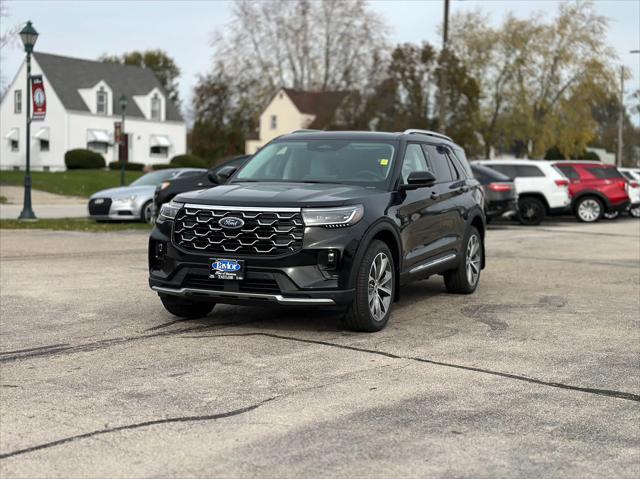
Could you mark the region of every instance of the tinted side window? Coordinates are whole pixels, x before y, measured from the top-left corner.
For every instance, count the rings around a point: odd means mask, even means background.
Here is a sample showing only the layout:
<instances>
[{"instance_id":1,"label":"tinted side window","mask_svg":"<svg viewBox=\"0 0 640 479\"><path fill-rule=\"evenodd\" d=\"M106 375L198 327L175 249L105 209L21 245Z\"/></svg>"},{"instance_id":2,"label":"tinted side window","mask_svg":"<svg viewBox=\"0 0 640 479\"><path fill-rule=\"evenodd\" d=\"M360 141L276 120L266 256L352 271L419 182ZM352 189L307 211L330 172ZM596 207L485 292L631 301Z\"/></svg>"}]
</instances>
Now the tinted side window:
<instances>
[{"instance_id":1,"label":"tinted side window","mask_svg":"<svg viewBox=\"0 0 640 479\"><path fill-rule=\"evenodd\" d=\"M433 169L433 173L437 180L437 183L449 182L453 179L449 165L449 161L444 150L440 149L433 145L423 145L429 163Z\"/></svg>"},{"instance_id":2,"label":"tinted side window","mask_svg":"<svg viewBox=\"0 0 640 479\"><path fill-rule=\"evenodd\" d=\"M446 156L449 164L450 170L453 180L457 180L463 178L464 176L462 172L461 173L461 168L452 157L452 156L447 153Z\"/></svg>"},{"instance_id":3,"label":"tinted side window","mask_svg":"<svg viewBox=\"0 0 640 479\"><path fill-rule=\"evenodd\" d=\"M464 151L462 148L456 146L454 149L454 153L457 159L462 165L463 168L466 172L466 177L473 177L473 173Z\"/></svg>"},{"instance_id":4,"label":"tinted side window","mask_svg":"<svg viewBox=\"0 0 640 479\"><path fill-rule=\"evenodd\" d=\"M508 165L498 164L500 165L493 164L489 164L491 165L486 165L486 166L503 174L510 178L514 178L519 175L517 175L515 168L513 165Z\"/></svg>"},{"instance_id":5,"label":"tinted side window","mask_svg":"<svg viewBox=\"0 0 640 479\"><path fill-rule=\"evenodd\" d=\"M402 182L406 183L409 174L415 171L430 171L430 169L422 149L418 143L411 143L407 145L405 152L402 169Z\"/></svg>"},{"instance_id":6,"label":"tinted side window","mask_svg":"<svg viewBox=\"0 0 640 479\"><path fill-rule=\"evenodd\" d=\"M630 180L634 180L634 178L630 172L624 171L622 172L621 172L626 178Z\"/></svg>"},{"instance_id":7,"label":"tinted side window","mask_svg":"<svg viewBox=\"0 0 640 479\"><path fill-rule=\"evenodd\" d=\"M579 179L580 177L579 173L571 166L557 166L557 167L567 178L572 179Z\"/></svg>"},{"instance_id":8,"label":"tinted side window","mask_svg":"<svg viewBox=\"0 0 640 479\"><path fill-rule=\"evenodd\" d=\"M597 166L593 167L586 167L585 169L590 173L596 177L600 179L622 178L621 174L620 174L616 168L610 168L604 167Z\"/></svg>"},{"instance_id":9,"label":"tinted side window","mask_svg":"<svg viewBox=\"0 0 640 479\"><path fill-rule=\"evenodd\" d=\"M530 165L515 165L516 172L516 176L521 177L545 177L544 173L536 166Z\"/></svg>"}]
</instances>

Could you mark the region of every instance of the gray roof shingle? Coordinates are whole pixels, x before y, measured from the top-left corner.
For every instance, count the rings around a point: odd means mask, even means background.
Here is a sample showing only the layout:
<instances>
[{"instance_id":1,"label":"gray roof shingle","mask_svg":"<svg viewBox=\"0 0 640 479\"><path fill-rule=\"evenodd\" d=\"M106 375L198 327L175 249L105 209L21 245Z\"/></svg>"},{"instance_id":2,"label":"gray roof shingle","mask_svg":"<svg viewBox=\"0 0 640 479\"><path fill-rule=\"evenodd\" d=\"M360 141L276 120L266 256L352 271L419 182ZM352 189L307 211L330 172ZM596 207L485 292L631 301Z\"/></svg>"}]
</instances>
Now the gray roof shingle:
<instances>
[{"instance_id":1,"label":"gray roof shingle","mask_svg":"<svg viewBox=\"0 0 640 479\"><path fill-rule=\"evenodd\" d=\"M144 118L143 114L133 100L133 95L145 95L157 86L164 94L166 99L166 119L170 121L184 121L176 106L168 97L152 70L134 66L114 64L73 58L50 54L35 52L34 56L52 87L66 109L80 111L90 111L77 90L94 87L99 81L104 80L113 91L113 112L121 112L117 101L123 93L128 97L128 103L126 111L127 116Z\"/></svg>"}]
</instances>

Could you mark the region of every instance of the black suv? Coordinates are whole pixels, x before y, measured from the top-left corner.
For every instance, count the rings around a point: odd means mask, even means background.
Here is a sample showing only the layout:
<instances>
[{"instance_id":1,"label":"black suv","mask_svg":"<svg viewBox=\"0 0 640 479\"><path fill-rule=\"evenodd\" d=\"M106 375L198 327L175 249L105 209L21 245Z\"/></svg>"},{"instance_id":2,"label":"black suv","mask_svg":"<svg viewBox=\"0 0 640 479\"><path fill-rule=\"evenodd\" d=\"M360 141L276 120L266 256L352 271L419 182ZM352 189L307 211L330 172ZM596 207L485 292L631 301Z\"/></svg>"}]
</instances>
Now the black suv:
<instances>
[{"instance_id":1,"label":"black suv","mask_svg":"<svg viewBox=\"0 0 640 479\"><path fill-rule=\"evenodd\" d=\"M408 130L403 133L301 131L281 136L266 145L239 169L230 166L218 172L220 187L182 194L163 205L149 242L150 287L158 293L165 308L175 316L193 318L207 315L216 303L338 307L346 308L345 321L350 328L361 331L379 331L389 320L393 302L399 299L402 284L442 273L448 292L468 294L476 289L484 262L484 197L478 181L474 179L462 148L443 135L421 130Z\"/></svg>"}]
</instances>

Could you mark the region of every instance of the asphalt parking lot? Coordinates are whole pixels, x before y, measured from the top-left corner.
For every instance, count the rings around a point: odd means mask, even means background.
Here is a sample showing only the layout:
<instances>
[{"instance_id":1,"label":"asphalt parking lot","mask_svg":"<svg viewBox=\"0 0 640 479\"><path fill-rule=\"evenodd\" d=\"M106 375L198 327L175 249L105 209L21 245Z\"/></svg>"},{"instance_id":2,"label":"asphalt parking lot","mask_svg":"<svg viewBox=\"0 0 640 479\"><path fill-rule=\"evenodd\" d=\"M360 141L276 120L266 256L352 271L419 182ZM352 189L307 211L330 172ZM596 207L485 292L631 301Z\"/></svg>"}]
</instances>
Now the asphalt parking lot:
<instances>
[{"instance_id":1,"label":"asphalt parking lot","mask_svg":"<svg viewBox=\"0 0 640 479\"><path fill-rule=\"evenodd\" d=\"M628 219L585 225L567 219L528 229L507 223L493 226L487 234L487 267L474 296L446 295L440 276L407 287L387 329L377 334L355 334L341 328L338 314L327 312L218 306L206 320L174 321L147 286L146 236L143 232L93 233L0 230L1 337L0 342L1 393L0 470L1 477L302 477L309 476L568 477L640 477L640 222Z\"/></svg>"}]
</instances>

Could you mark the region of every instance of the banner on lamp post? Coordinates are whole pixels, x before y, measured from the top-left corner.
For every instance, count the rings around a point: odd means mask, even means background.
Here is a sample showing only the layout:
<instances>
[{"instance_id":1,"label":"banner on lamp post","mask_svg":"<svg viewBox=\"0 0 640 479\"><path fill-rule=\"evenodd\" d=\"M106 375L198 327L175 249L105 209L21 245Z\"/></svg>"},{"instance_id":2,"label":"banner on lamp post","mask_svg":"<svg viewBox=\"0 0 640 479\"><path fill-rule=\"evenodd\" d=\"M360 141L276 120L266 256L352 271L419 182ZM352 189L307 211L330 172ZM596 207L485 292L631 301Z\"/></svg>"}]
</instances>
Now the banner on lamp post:
<instances>
[{"instance_id":1,"label":"banner on lamp post","mask_svg":"<svg viewBox=\"0 0 640 479\"><path fill-rule=\"evenodd\" d=\"M31 83L33 103L33 113L31 119L34 120L44 120L46 116L46 100L45 89L42 75L33 75L31 78Z\"/></svg>"},{"instance_id":2,"label":"banner on lamp post","mask_svg":"<svg viewBox=\"0 0 640 479\"><path fill-rule=\"evenodd\" d=\"M123 139L122 136L122 123L118 121L119 122L114 122L114 142L117 146L121 144Z\"/></svg>"}]
</instances>

